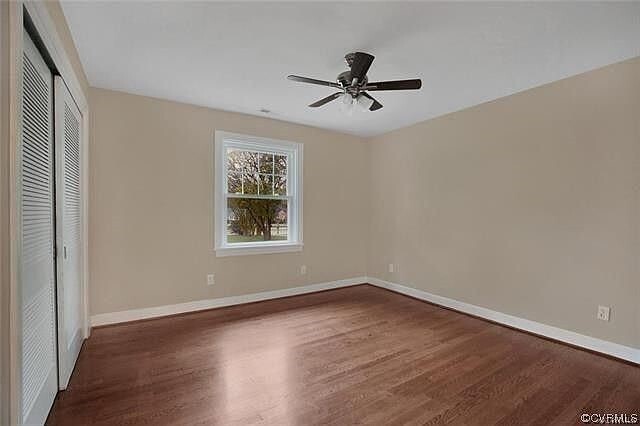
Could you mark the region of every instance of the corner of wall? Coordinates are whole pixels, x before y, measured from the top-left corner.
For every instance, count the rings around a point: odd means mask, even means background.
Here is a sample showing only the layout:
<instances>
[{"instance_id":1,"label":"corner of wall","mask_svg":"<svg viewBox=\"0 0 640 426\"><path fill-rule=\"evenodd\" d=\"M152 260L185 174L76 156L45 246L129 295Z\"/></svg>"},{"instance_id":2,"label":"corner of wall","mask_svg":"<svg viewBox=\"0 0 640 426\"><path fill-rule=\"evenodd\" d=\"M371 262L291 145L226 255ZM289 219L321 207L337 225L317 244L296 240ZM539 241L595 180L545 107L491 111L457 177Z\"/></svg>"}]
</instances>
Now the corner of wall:
<instances>
[{"instance_id":1,"label":"corner of wall","mask_svg":"<svg viewBox=\"0 0 640 426\"><path fill-rule=\"evenodd\" d=\"M372 156L372 145L371 141L375 138L373 136L362 138L365 145L365 168L364 173L367 179L368 184L366 187L366 202L364 207L365 211L363 216L366 220L365 227L365 231L363 237L364 241L363 242L365 249L365 275L370 277L371 267L370 263L372 243L371 239L372 215L373 199L372 201L374 187L371 185L372 179Z\"/></svg>"}]
</instances>

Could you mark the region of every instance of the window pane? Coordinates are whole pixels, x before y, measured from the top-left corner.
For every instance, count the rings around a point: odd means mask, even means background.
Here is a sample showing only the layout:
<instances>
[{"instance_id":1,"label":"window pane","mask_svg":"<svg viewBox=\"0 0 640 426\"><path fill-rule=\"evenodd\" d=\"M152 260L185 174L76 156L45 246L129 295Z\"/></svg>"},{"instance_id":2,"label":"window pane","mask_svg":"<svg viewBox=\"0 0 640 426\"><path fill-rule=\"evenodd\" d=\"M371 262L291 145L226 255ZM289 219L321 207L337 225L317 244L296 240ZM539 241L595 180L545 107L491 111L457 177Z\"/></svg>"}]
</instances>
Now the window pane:
<instances>
[{"instance_id":1,"label":"window pane","mask_svg":"<svg viewBox=\"0 0 640 426\"><path fill-rule=\"evenodd\" d=\"M259 154L255 152L232 149L227 149L227 170L232 171L244 172L248 174L257 173L258 169Z\"/></svg>"},{"instance_id":2,"label":"window pane","mask_svg":"<svg viewBox=\"0 0 640 426\"><path fill-rule=\"evenodd\" d=\"M276 155L274 159L275 169L275 174L278 175L286 175L287 173L287 156Z\"/></svg>"},{"instance_id":3,"label":"window pane","mask_svg":"<svg viewBox=\"0 0 640 426\"><path fill-rule=\"evenodd\" d=\"M273 166L274 156L273 154L269 154L261 153L263 154L259 154L259 160L260 162L259 167L260 173L268 174L272 174L273 172Z\"/></svg>"},{"instance_id":4,"label":"window pane","mask_svg":"<svg viewBox=\"0 0 640 426\"><path fill-rule=\"evenodd\" d=\"M243 151L243 160L244 172L248 174L253 174L258 173L259 154L255 152L247 151Z\"/></svg>"},{"instance_id":5,"label":"window pane","mask_svg":"<svg viewBox=\"0 0 640 426\"><path fill-rule=\"evenodd\" d=\"M259 185L260 195L273 195L273 175L269 174L268 175L264 174L260 174L259 177Z\"/></svg>"},{"instance_id":6,"label":"window pane","mask_svg":"<svg viewBox=\"0 0 640 426\"><path fill-rule=\"evenodd\" d=\"M227 243L231 244L236 243L240 243L266 241L281 241L288 240L287 205L287 200L253 199L249 199L227 198Z\"/></svg>"},{"instance_id":7,"label":"window pane","mask_svg":"<svg viewBox=\"0 0 640 426\"><path fill-rule=\"evenodd\" d=\"M287 195L287 180L286 176L275 176L274 187L274 194L277 195Z\"/></svg>"},{"instance_id":8,"label":"window pane","mask_svg":"<svg viewBox=\"0 0 640 426\"><path fill-rule=\"evenodd\" d=\"M227 149L227 170L230 171L238 171L238 172L242 170L242 151L235 150L231 149Z\"/></svg>"},{"instance_id":9,"label":"window pane","mask_svg":"<svg viewBox=\"0 0 640 426\"><path fill-rule=\"evenodd\" d=\"M228 193L242 194L242 174L238 172L231 172L231 171L227 173Z\"/></svg>"},{"instance_id":10,"label":"window pane","mask_svg":"<svg viewBox=\"0 0 640 426\"><path fill-rule=\"evenodd\" d=\"M243 173L243 194L258 194L259 182L256 174L251 174Z\"/></svg>"}]
</instances>

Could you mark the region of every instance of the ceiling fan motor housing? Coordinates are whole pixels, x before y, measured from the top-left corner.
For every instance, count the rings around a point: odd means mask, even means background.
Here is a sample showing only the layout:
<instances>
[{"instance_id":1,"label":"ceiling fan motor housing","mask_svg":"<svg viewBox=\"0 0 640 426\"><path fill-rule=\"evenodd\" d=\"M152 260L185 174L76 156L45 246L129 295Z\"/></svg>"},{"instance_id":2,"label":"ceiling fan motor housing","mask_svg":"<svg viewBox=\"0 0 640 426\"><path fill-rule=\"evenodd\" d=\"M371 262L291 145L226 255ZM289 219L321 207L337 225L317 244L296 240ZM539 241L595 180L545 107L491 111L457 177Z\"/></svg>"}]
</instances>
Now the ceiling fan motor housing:
<instances>
[{"instance_id":1,"label":"ceiling fan motor housing","mask_svg":"<svg viewBox=\"0 0 640 426\"><path fill-rule=\"evenodd\" d=\"M368 82L368 78L366 77L358 83L356 87L351 86L353 79L350 71L344 71L337 76L336 80L346 91L350 91L357 92L358 89L363 86Z\"/></svg>"}]
</instances>

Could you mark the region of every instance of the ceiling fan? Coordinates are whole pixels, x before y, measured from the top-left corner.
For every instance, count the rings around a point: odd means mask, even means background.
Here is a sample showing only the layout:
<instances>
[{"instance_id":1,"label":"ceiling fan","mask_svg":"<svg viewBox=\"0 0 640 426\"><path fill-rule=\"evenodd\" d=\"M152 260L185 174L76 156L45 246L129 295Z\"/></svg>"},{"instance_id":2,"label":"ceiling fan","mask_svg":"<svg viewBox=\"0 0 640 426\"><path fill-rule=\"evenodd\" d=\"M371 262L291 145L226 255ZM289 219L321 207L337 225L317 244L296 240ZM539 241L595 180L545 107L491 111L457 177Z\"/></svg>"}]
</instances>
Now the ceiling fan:
<instances>
[{"instance_id":1,"label":"ceiling fan","mask_svg":"<svg viewBox=\"0 0 640 426\"><path fill-rule=\"evenodd\" d=\"M416 90L421 88L421 79L416 79L374 82L369 82L366 75L374 59L373 55L361 52L345 54L345 60L350 69L337 75L336 82L319 80L290 74L287 79L294 81L331 87L340 90L309 105L314 108L322 106L341 97L343 104L348 111L352 111L354 104L374 112L384 106L366 92L371 91L396 90Z\"/></svg>"}]
</instances>

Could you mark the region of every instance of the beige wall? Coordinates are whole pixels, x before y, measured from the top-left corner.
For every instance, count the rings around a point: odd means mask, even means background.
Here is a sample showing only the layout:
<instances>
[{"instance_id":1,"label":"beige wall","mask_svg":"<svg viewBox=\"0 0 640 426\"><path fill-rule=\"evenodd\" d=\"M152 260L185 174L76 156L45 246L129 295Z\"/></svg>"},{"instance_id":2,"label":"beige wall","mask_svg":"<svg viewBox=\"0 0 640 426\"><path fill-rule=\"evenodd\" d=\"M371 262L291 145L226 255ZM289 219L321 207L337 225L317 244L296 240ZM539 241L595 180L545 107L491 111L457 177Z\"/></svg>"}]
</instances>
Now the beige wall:
<instances>
[{"instance_id":1,"label":"beige wall","mask_svg":"<svg viewBox=\"0 0 640 426\"><path fill-rule=\"evenodd\" d=\"M376 137L371 142L370 180L372 189L368 275L503 312L622 344L640 347L640 59L634 59L544 86ZM595 319L598 304L612 306L610 323ZM398 263L399 272L387 273L388 263Z\"/></svg>"},{"instance_id":2,"label":"beige wall","mask_svg":"<svg viewBox=\"0 0 640 426\"><path fill-rule=\"evenodd\" d=\"M91 180L90 213L90 310L95 314L272 290L365 275L368 197L362 189L368 187L367 144L361 139L323 130L262 118L225 112L99 89L90 89L92 145L90 155ZM304 250L300 253L241 256L217 258L211 248L213 139L216 129L304 143ZM216 285L210 287L206 285L206 273L215 273ZM308 266L307 276L299 276L298 271L301 264Z\"/></svg>"},{"instance_id":3,"label":"beige wall","mask_svg":"<svg viewBox=\"0 0 640 426\"><path fill-rule=\"evenodd\" d=\"M91 313L95 314L291 287L363 275L373 276L503 312L626 345L640 347L640 193L640 59L634 59L366 140L303 126L98 89L91 89L92 129L90 223ZM289 254L216 258L210 248L212 140L216 129L298 141L305 143L304 252ZM597 304L613 307L609 324L595 319ZM206 287L205 274L216 273L216 286ZM300 264L310 267L307 277L297 275ZM395 274L386 272L389 262L399 265ZM335 219L337 208L344 217Z\"/></svg>"}]
</instances>

